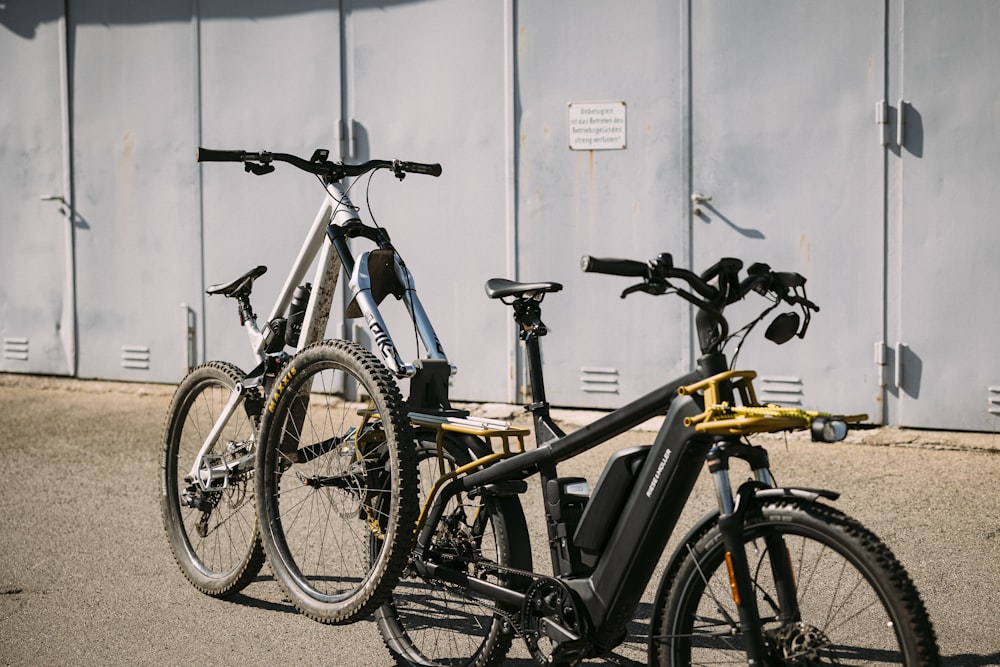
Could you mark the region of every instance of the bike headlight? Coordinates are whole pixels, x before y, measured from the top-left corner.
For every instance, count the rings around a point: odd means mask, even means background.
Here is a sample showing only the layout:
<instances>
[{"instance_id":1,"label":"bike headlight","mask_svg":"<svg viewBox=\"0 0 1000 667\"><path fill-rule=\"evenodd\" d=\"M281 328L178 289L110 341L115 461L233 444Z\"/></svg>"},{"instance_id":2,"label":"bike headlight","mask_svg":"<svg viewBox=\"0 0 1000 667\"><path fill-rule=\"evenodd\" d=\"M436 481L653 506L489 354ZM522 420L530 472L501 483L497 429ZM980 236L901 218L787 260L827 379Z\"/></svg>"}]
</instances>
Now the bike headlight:
<instances>
[{"instance_id":1,"label":"bike headlight","mask_svg":"<svg viewBox=\"0 0 1000 667\"><path fill-rule=\"evenodd\" d=\"M845 440L848 430L847 422L842 419L834 418L818 417L812 420L811 427L811 434L814 441L826 442L829 443Z\"/></svg>"}]
</instances>

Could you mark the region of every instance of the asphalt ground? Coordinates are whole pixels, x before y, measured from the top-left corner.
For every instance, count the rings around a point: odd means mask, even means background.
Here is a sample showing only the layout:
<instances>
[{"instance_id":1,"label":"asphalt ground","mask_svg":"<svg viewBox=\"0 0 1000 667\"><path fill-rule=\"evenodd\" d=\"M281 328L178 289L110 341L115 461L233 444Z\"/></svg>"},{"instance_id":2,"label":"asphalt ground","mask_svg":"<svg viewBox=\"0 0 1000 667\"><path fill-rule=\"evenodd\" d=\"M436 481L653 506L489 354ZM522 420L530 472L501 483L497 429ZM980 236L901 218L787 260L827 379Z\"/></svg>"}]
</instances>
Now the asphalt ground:
<instances>
[{"instance_id":1,"label":"asphalt ground","mask_svg":"<svg viewBox=\"0 0 1000 667\"><path fill-rule=\"evenodd\" d=\"M0 664L7 665L298 665L376 666L392 664L373 622L365 620L350 626L322 626L298 614L282 595L267 568L242 594L227 602L208 598L189 586L172 559L161 523L158 493L159 458L162 423L173 387L0 374ZM945 665L1000 665L1000 435L927 432L884 428L854 432L841 444L815 444L800 436L768 436L774 471L780 483L830 488L844 494L835 504L881 536L907 568L924 598L937 632ZM609 452L619 447L652 441L654 433L640 428L561 466L561 474L586 476L594 483ZM654 578L621 656L643 661ZM523 497L534 537L535 563L548 563L536 487ZM704 475L678 528L678 534L713 505L712 492ZM519 408L484 404L476 411L528 424ZM557 411L569 429L594 417L595 413ZM531 665L523 645L516 644L507 665Z\"/></svg>"}]
</instances>

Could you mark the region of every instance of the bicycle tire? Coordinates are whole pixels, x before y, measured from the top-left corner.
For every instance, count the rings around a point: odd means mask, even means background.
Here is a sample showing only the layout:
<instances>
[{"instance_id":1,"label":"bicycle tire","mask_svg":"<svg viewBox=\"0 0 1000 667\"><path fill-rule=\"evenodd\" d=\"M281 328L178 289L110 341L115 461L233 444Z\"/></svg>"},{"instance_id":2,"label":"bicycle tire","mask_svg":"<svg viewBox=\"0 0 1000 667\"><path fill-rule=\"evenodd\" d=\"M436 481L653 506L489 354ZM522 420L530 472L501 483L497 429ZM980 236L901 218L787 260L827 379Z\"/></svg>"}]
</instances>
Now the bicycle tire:
<instances>
[{"instance_id":1,"label":"bicycle tire","mask_svg":"<svg viewBox=\"0 0 1000 667\"><path fill-rule=\"evenodd\" d=\"M392 599L377 610L375 616L383 641L398 665L429 667L491 667L503 662L515 637L508 619L520 613L517 609L497 609L494 602L478 599L469 592L438 580L422 579L411 565L394 591ZM426 558L439 564L448 563L468 574L476 572L480 575L492 564L527 571L532 570L530 540L518 496L479 496L473 500L464 495L449 502ZM434 432L423 432L417 438L420 497L425 498L433 482L440 476ZM473 457L459 439L444 434L443 451L448 471L472 461ZM509 583L513 574L499 571L489 578L496 584Z\"/></svg>"},{"instance_id":2,"label":"bicycle tire","mask_svg":"<svg viewBox=\"0 0 1000 667\"><path fill-rule=\"evenodd\" d=\"M257 523L253 495L252 468L229 478L224 488L217 491L204 491L187 478L196 456L243 374L237 366L214 360L192 369L179 384L166 414L161 456L161 514L172 552L183 574L195 588L206 595L222 598L230 596L245 588L258 574L265 560ZM254 451L259 418L239 407L220 435L216 446L209 452L223 457L222 461L232 465L234 459L250 457Z\"/></svg>"},{"instance_id":3,"label":"bicycle tire","mask_svg":"<svg viewBox=\"0 0 1000 667\"><path fill-rule=\"evenodd\" d=\"M788 499L770 502L748 516L745 528L746 550L771 661L781 665L870 664L938 665L940 661L934 631L922 601L904 568L878 537L838 510L816 503ZM655 608L650 650L651 664L674 666L746 662L737 613L732 597L721 532L715 527L681 547L688 550L675 570L672 581L665 581ZM790 559L801 621L781 628L777 621L779 596L776 592L765 539L780 538Z\"/></svg>"},{"instance_id":4,"label":"bicycle tire","mask_svg":"<svg viewBox=\"0 0 1000 667\"><path fill-rule=\"evenodd\" d=\"M290 358L265 407L256 462L256 498L263 543L273 574L294 606L307 617L325 624L346 624L368 615L387 599L401 574L410 551L417 512L415 455L412 436L395 381L385 366L364 348L342 339L315 343Z\"/></svg>"}]
</instances>

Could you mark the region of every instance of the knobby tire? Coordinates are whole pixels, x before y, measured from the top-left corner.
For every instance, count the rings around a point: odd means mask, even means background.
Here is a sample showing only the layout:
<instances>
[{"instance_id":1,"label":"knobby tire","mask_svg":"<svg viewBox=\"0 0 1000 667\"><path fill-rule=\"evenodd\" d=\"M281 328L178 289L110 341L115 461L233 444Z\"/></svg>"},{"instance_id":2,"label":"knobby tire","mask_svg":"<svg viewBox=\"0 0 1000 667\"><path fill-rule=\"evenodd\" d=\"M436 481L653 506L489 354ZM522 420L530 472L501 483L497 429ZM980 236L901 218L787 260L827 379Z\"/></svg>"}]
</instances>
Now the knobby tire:
<instances>
[{"instance_id":1,"label":"knobby tire","mask_svg":"<svg viewBox=\"0 0 1000 667\"><path fill-rule=\"evenodd\" d=\"M161 457L161 514L172 552L183 574L196 589L207 595L223 598L239 592L257 576L264 562L264 554L259 536L253 494L252 466L241 474L231 476L224 489L205 491L195 488L190 480L185 480L200 449L243 374L237 366L214 360L192 369L179 385L172 398L165 420ZM226 465L252 454L256 441L258 416L249 416L241 404L224 428L210 454L221 456ZM185 493L191 501L184 503Z\"/></svg>"},{"instance_id":2,"label":"knobby tire","mask_svg":"<svg viewBox=\"0 0 1000 667\"><path fill-rule=\"evenodd\" d=\"M263 544L275 577L294 606L309 618L327 624L346 624L367 616L387 599L403 571L412 543L417 512L415 455L412 436L395 380L383 364L365 349L349 341L333 340L311 344L290 359L266 403L256 464L256 492Z\"/></svg>"}]
</instances>

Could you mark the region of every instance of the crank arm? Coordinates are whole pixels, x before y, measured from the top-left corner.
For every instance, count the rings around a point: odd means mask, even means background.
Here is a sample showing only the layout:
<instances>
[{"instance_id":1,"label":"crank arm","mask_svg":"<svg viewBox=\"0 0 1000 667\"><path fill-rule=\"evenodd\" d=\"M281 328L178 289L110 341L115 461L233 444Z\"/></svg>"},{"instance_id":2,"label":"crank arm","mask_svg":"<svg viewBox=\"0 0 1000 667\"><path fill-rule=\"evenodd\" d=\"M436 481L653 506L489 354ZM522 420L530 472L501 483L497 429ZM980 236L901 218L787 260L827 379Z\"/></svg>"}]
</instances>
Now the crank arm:
<instances>
[{"instance_id":1,"label":"crank arm","mask_svg":"<svg viewBox=\"0 0 1000 667\"><path fill-rule=\"evenodd\" d=\"M326 440L297 449L295 453L297 457L295 460L298 463L306 463L330 452L337 448L344 440L339 437L335 436Z\"/></svg>"},{"instance_id":2,"label":"crank arm","mask_svg":"<svg viewBox=\"0 0 1000 667\"><path fill-rule=\"evenodd\" d=\"M318 489L332 487L347 490L358 490L359 484L354 481L358 476L351 474L347 474L327 476L317 475L305 475L296 471L296 477L303 485Z\"/></svg>"}]
</instances>

